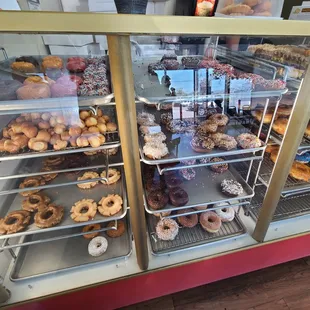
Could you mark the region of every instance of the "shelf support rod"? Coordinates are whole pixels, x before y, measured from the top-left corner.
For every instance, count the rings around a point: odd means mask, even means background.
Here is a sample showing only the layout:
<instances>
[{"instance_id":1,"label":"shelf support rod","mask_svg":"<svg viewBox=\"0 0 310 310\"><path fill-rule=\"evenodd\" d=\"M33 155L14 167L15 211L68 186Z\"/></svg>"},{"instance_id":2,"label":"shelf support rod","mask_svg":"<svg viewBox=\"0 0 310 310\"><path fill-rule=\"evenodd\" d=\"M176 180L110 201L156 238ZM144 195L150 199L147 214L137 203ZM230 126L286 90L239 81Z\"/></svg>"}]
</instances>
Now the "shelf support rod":
<instances>
[{"instance_id":1,"label":"shelf support rod","mask_svg":"<svg viewBox=\"0 0 310 310\"><path fill-rule=\"evenodd\" d=\"M301 142L309 121L310 115L310 98L308 88L310 84L310 66L308 66L305 77L301 84L288 124L278 155L277 159L272 172L269 185L259 215L255 229L252 236L257 242L263 242L267 233L268 228L272 220L279 201L281 193L284 187L299 146Z\"/></svg>"},{"instance_id":2,"label":"shelf support rod","mask_svg":"<svg viewBox=\"0 0 310 310\"><path fill-rule=\"evenodd\" d=\"M113 86L115 97L119 130L127 187L128 199L130 207L130 214L138 264L142 270L148 269L148 262L147 231L144 208L140 160L139 152L138 139L134 85L131 54L130 35L107 35L110 64Z\"/></svg>"}]
</instances>

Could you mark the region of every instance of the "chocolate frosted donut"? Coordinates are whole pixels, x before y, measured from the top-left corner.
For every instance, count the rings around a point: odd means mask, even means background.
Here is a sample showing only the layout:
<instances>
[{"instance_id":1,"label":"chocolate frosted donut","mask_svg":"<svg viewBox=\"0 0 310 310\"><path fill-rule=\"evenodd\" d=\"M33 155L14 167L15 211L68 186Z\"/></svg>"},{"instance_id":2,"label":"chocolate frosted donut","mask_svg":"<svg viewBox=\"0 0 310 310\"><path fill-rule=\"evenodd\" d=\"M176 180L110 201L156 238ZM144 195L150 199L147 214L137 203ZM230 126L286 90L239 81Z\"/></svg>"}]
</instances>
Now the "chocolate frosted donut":
<instances>
[{"instance_id":1,"label":"chocolate frosted donut","mask_svg":"<svg viewBox=\"0 0 310 310\"><path fill-rule=\"evenodd\" d=\"M17 95L16 93L17 89L21 87L22 85L23 84L15 80L0 80L0 101L7 100L15 100L17 99Z\"/></svg>"},{"instance_id":2,"label":"chocolate frosted donut","mask_svg":"<svg viewBox=\"0 0 310 310\"><path fill-rule=\"evenodd\" d=\"M164 191L166 187L164 181L159 179L149 179L146 181L146 185L145 187L148 192L155 191L157 190Z\"/></svg>"},{"instance_id":3,"label":"chocolate frosted donut","mask_svg":"<svg viewBox=\"0 0 310 310\"><path fill-rule=\"evenodd\" d=\"M155 191L150 192L147 197L147 201L151 208L157 210L163 209L167 204L169 199L167 194L159 190L155 190Z\"/></svg>"},{"instance_id":4,"label":"chocolate frosted donut","mask_svg":"<svg viewBox=\"0 0 310 310\"><path fill-rule=\"evenodd\" d=\"M177 222L178 220L179 224L185 227L192 228L197 225L198 221L198 215L196 214L188 214L190 215L181 216L177 217ZM181 214L193 212L196 210L189 208L187 209L185 209L177 211L177 215L178 214L182 215Z\"/></svg>"},{"instance_id":5,"label":"chocolate frosted donut","mask_svg":"<svg viewBox=\"0 0 310 310\"><path fill-rule=\"evenodd\" d=\"M176 175L178 174L172 173L170 173L165 175L166 184L169 189L178 187L184 182Z\"/></svg>"},{"instance_id":6,"label":"chocolate frosted donut","mask_svg":"<svg viewBox=\"0 0 310 310\"><path fill-rule=\"evenodd\" d=\"M169 191L169 197L172 205L173 205L177 207L183 206L187 204L189 200L188 194L182 188L178 187L177 187L175 188L174 188Z\"/></svg>"}]
</instances>

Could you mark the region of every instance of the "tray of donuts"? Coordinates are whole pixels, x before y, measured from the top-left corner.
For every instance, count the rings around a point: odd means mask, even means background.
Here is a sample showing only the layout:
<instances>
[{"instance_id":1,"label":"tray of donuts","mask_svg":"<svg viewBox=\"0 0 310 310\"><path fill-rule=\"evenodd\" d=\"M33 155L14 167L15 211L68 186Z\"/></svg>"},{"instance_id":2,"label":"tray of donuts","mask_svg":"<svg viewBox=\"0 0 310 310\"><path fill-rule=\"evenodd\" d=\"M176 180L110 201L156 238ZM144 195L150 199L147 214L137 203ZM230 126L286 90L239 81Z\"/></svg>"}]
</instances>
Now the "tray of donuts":
<instances>
[{"instance_id":1,"label":"tray of donuts","mask_svg":"<svg viewBox=\"0 0 310 310\"><path fill-rule=\"evenodd\" d=\"M223 158L213 158L214 165L203 167L182 169L178 171L169 171L160 176L154 166L144 166L145 202L145 208L148 213L152 214L165 213L166 215L171 212L191 208L198 211L202 208L206 209L212 205L224 202L240 201L240 203L254 196L254 191L239 174L232 164L223 163Z\"/></svg>"},{"instance_id":2,"label":"tray of donuts","mask_svg":"<svg viewBox=\"0 0 310 310\"><path fill-rule=\"evenodd\" d=\"M1 160L6 160L22 158L29 158L69 153L84 152L90 152L118 147L120 144L117 128L115 111L115 107L105 107L104 111L100 109L81 110L75 109L41 113L23 113L17 117L14 117L2 130L2 138L0 141L0 156Z\"/></svg>"},{"instance_id":3,"label":"tray of donuts","mask_svg":"<svg viewBox=\"0 0 310 310\"><path fill-rule=\"evenodd\" d=\"M106 222L123 218L127 212L127 201L125 179L123 176L123 169L110 168L108 169L95 169L87 171L64 173L53 173L44 176L30 177L20 180L16 180L14 187L19 189L2 192L2 194L7 194L3 203L0 208L0 239L4 239L8 237L15 236L28 235L45 232Z\"/></svg>"},{"instance_id":4,"label":"tray of donuts","mask_svg":"<svg viewBox=\"0 0 310 310\"><path fill-rule=\"evenodd\" d=\"M111 94L111 89L109 69L108 56L97 57L63 56L53 56L23 56L9 59L0 63L0 70L11 73L13 80L9 79L0 81L0 100L28 100L54 98L58 98L71 96L92 97L105 97Z\"/></svg>"}]
</instances>

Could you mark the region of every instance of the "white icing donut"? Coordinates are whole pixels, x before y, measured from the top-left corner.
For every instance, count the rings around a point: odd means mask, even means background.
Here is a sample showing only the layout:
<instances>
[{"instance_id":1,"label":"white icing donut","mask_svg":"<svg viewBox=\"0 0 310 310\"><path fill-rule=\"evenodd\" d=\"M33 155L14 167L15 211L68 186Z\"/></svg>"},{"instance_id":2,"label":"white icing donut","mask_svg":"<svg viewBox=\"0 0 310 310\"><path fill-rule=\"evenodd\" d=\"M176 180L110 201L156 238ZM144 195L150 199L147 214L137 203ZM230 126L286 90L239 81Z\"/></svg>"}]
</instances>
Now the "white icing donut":
<instances>
[{"instance_id":1,"label":"white icing donut","mask_svg":"<svg viewBox=\"0 0 310 310\"><path fill-rule=\"evenodd\" d=\"M169 219L166 218L162 219L157 223L156 230L157 237L162 240L168 241L169 240L174 240L176 236L177 236L179 231L179 227L176 221L172 219Z\"/></svg>"},{"instance_id":2,"label":"white icing donut","mask_svg":"<svg viewBox=\"0 0 310 310\"><path fill-rule=\"evenodd\" d=\"M221 218L222 222L230 222L234 219L235 215L235 212L233 208L231 207L226 207L228 208L219 209L215 210L216 214Z\"/></svg>"},{"instance_id":3,"label":"white icing donut","mask_svg":"<svg viewBox=\"0 0 310 310\"><path fill-rule=\"evenodd\" d=\"M106 252L106 251L108 247L108 242L106 238L100 236L93 238L89 243L88 247L88 251L90 255L96 257L101 255Z\"/></svg>"}]
</instances>

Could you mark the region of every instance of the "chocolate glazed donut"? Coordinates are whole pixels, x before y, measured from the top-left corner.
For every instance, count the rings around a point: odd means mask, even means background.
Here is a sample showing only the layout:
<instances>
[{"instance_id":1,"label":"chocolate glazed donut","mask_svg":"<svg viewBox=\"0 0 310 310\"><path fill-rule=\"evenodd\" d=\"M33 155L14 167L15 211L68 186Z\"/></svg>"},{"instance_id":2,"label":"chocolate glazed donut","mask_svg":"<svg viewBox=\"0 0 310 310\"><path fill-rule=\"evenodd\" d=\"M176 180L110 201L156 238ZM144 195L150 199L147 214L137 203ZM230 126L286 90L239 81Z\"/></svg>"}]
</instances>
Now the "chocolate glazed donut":
<instances>
[{"instance_id":1,"label":"chocolate glazed donut","mask_svg":"<svg viewBox=\"0 0 310 310\"><path fill-rule=\"evenodd\" d=\"M156 190L151 192L150 192L147 197L147 201L151 208L157 210L163 209L167 204L169 199L167 194L166 193L161 191L162 190Z\"/></svg>"},{"instance_id":2,"label":"chocolate glazed donut","mask_svg":"<svg viewBox=\"0 0 310 310\"><path fill-rule=\"evenodd\" d=\"M178 187L177 187L175 188L174 188L169 191L169 197L172 205L173 205L177 207L183 206L187 204L189 200L188 194L182 188Z\"/></svg>"},{"instance_id":3,"label":"chocolate glazed donut","mask_svg":"<svg viewBox=\"0 0 310 310\"><path fill-rule=\"evenodd\" d=\"M181 178L176 175L178 174L172 173L174 174L170 173L172 174L165 175L166 184L169 189L179 187L183 182Z\"/></svg>"}]
</instances>

